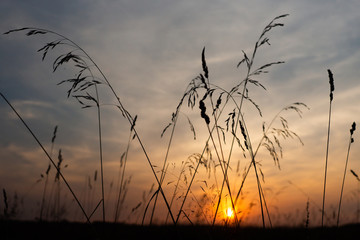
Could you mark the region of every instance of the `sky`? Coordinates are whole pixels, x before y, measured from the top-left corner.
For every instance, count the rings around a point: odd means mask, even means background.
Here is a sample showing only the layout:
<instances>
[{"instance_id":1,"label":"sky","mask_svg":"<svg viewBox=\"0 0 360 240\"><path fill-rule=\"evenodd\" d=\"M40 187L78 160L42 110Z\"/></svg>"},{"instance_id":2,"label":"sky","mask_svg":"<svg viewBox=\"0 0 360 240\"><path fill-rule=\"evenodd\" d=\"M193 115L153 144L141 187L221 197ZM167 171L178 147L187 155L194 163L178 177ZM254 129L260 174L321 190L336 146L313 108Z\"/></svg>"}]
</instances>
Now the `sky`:
<instances>
[{"instance_id":1,"label":"sky","mask_svg":"<svg viewBox=\"0 0 360 240\"><path fill-rule=\"evenodd\" d=\"M243 51L250 55L263 28L275 17L286 13L290 16L277 20L285 25L271 30L268 35L270 44L259 49L254 64L259 67L269 62L284 61L284 64L271 66L268 73L255 78L266 87L266 91L255 87L249 88L249 94L262 110L262 118L248 101L244 103L244 117L253 145L257 145L262 135L262 122L269 123L282 108L294 102L304 102L310 110L304 109L302 119L288 110L283 116L289 121L289 126L302 139L304 147L296 140L282 141L283 157L280 161L280 169L275 165L270 155L262 148L257 158L265 177L263 187L275 224L302 224L308 200L310 205L310 224L315 226L320 224L329 110L329 82L327 68L333 72L335 81L330 138L325 209L328 216L325 223L332 226L336 221L333 216L337 212L349 141L351 124L360 120L360 94L359 73L360 59L359 0L338 1L332 0L303 1L265 0L243 1L187 1L144 0L128 1L32 1L4 0L0 3L0 33L23 27L36 27L54 31L70 38L88 53L104 73L129 113L137 118L135 126L159 178L170 135L170 130L161 138L162 130L167 126L189 82L203 72L201 54L204 47L211 82L229 91L235 85L246 75L246 67L235 67L243 57ZM56 162L59 148L64 156L63 173L90 213L101 199L101 182L92 180L96 170L100 172L96 108L82 109L75 98L67 98L68 86L56 84L75 75L74 69L69 65L62 66L53 74L52 63L57 56L70 48L58 47L42 62L38 49L57 38L52 34L28 36L23 31L0 36L0 90L18 111L45 147L50 152L54 127L58 126L53 155ZM0 100L0 189L6 189L10 202L15 203L15 192L19 199L18 218L38 218L45 184L45 174L48 164L48 159L5 102ZM117 101L107 87L99 85L99 92L101 101L104 173L107 220L113 221L120 159L127 147L131 126L114 105ZM177 177L181 171L181 163L194 153L201 153L208 135L197 104L193 110L183 105L169 153L169 166L164 188L167 198L171 199ZM138 142L135 138L130 144L125 179L131 177L120 221L140 223L144 209L143 195L149 199L148 192L156 181ZM360 173L358 131L354 132L348 163L342 204L341 223L359 222L359 183L349 170ZM210 182L215 183L214 177L208 179L202 168L195 181L185 210L193 220L205 221L203 217L195 217L199 202L211 210L212 204L201 198L204 187L210 195L217 191L210 189ZM247 223L261 224L256 183L253 170L246 182L242 200L241 214L247 214ZM249 158L243 158L238 147L231 159L230 181L235 193L241 180L235 171L239 160L241 170L249 163ZM61 190L62 202L66 211L65 217L78 220L82 215L63 184ZM164 220L164 202L159 199L159 207L154 219L161 224ZM52 168L46 199L51 199L55 172ZM188 123L188 118L193 122L196 133L195 141ZM98 209L93 219L101 219L101 213ZM217 182L221 181L220 170L217 166ZM219 120L224 127L226 115ZM90 178L92 182L92 190L87 186ZM174 210L179 208L178 200L174 205ZM225 151L229 149L230 143L228 139ZM2 195L0 209L4 208ZM185 190L183 185L178 195ZM204 178L209 184L205 187Z\"/></svg>"}]
</instances>

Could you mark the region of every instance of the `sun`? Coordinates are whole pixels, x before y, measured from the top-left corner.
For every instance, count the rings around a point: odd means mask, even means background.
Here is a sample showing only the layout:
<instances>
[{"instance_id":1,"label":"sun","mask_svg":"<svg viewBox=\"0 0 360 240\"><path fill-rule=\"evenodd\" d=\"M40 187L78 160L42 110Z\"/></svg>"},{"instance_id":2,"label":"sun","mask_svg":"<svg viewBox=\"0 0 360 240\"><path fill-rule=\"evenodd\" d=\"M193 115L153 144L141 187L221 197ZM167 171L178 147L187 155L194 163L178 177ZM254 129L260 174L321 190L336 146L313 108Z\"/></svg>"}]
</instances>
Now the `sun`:
<instances>
[{"instance_id":1,"label":"sun","mask_svg":"<svg viewBox=\"0 0 360 240\"><path fill-rule=\"evenodd\" d=\"M227 208L225 212L226 217L228 218L232 218L234 215L233 210L231 208Z\"/></svg>"}]
</instances>

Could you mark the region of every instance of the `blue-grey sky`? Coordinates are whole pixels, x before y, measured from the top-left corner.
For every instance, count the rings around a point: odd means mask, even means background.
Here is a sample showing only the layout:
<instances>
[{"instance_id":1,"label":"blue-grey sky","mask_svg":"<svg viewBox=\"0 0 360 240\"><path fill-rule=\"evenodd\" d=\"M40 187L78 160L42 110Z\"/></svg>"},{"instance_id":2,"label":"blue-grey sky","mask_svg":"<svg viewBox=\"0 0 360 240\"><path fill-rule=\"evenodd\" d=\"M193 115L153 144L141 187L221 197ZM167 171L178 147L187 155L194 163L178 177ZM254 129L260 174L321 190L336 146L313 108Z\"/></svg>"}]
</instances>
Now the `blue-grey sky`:
<instances>
[{"instance_id":1,"label":"blue-grey sky","mask_svg":"<svg viewBox=\"0 0 360 240\"><path fill-rule=\"evenodd\" d=\"M266 179L265 184L275 213L281 205L288 210L293 209L305 210L307 197L287 181L295 182L317 205L321 205L329 102L328 68L334 73L335 85L329 158L328 200L327 207L329 211L337 206L351 123L360 121L360 93L359 74L360 58L359 1L353 0L341 1L329 0L305 1L265 0L243 1L186 1L145 0L125 1L31 1L1 0L0 5L0 33L14 28L37 27L52 30L69 37L87 51L106 75L127 109L133 116L138 115L136 126L153 163L162 166L170 131L162 140L160 134L169 121L188 83L201 72L201 50L206 46L206 58L212 82L229 90L244 76L245 69L235 67L242 58L242 50L250 54L259 35L268 22L276 16L287 13L291 15L281 20L286 26L273 29L269 35L271 45L260 49L254 64L258 66L273 61L285 61L283 65L273 66L268 74L262 75L259 79L268 90L250 89L250 94L264 112L261 119L250 106L245 116L254 145L260 139L262 121L269 122L282 107L294 102L305 102L311 109L305 112L302 119L288 115L290 127L303 139L304 147L292 140L284 143L284 157L281 161L281 172L275 167L270 157L264 153L260 157ZM46 43L55 39L52 35L26 36L23 32L0 36L0 91L10 100L48 149L55 124L59 126L54 153L61 147L67 168L63 171L78 192L82 192L85 179L99 169L97 143L96 109L83 109L74 99L66 97L66 87L55 85L61 80L74 74L70 67L62 67L58 73L52 73L52 61L58 52L49 55L44 62L36 51ZM26 215L34 218L38 215L40 196L44 181L34 184L46 170L48 162L44 155L4 101L0 101L0 187L24 197L35 206ZM105 176L106 191L110 194L109 184L117 179L118 162L126 147L130 127L117 110L110 106L103 106L103 121ZM192 153L200 151L207 135L197 106L193 111L183 110L195 123L198 139L194 142L185 116L180 114L169 162L177 164L173 172L177 176L182 160ZM135 140L131 146L127 176L133 175L127 205L128 212L140 201L143 190L148 190L155 181L138 145ZM356 179L349 174L346 181L344 206L356 207L356 200L359 196ZM359 134L355 132L348 168L360 173L359 148L357 138ZM116 102L107 88L100 88L100 97L104 105ZM343 221L354 221L354 211L347 211ZM249 199L254 190L249 180ZM319 222L319 216L314 217L314 226ZM283 192L277 196L273 193L284 188ZM200 191L198 185L193 191Z\"/></svg>"}]
</instances>

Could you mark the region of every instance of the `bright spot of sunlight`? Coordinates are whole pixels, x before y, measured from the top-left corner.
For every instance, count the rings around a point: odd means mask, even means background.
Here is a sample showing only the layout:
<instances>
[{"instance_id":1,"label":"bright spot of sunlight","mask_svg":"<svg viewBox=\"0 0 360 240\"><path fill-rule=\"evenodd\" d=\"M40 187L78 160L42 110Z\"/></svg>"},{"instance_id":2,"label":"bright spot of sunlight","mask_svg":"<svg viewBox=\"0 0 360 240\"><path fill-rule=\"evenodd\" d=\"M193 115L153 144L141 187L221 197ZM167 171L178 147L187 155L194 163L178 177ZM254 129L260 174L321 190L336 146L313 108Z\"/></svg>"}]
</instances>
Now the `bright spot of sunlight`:
<instances>
[{"instance_id":1,"label":"bright spot of sunlight","mask_svg":"<svg viewBox=\"0 0 360 240\"><path fill-rule=\"evenodd\" d=\"M232 218L234 215L233 210L231 208L227 208L225 212L227 218Z\"/></svg>"}]
</instances>

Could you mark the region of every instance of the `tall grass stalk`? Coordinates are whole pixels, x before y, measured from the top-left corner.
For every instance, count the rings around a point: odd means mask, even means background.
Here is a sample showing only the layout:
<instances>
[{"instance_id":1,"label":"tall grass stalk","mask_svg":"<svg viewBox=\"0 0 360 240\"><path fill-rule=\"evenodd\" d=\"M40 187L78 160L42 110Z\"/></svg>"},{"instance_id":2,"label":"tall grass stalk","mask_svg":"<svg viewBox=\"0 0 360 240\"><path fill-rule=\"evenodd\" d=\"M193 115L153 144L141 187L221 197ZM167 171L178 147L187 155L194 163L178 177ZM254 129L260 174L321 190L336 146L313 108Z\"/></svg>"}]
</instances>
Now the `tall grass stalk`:
<instances>
[{"instance_id":1,"label":"tall grass stalk","mask_svg":"<svg viewBox=\"0 0 360 240\"><path fill-rule=\"evenodd\" d=\"M228 177L225 168L227 168L225 165L225 160L223 151L222 144L220 137L218 119L216 115L220 103L217 101L216 107L214 106L212 90L210 88L211 84L210 83L208 67L206 63L205 54L205 46L202 52L202 64L204 75L200 75L201 78L205 86L207 92L205 94L202 99L199 103L199 107L201 111L201 117L204 118L210 139L213 145L222 173L224 177L224 182L223 180L222 188L219 194L219 199L216 212L213 221L214 226L217 211L221 201L222 192L225 182L227 187L234 214L235 221L237 224L237 216L234 204L233 205L233 200ZM214 120L214 124L216 131L217 140L220 150L220 155L219 153L217 145L215 140L213 136L213 131L209 128L210 119L206 113L206 109L204 101L208 95L210 100L211 105L211 109L213 109L213 113L212 115Z\"/></svg>"},{"instance_id":2,"label":"tall grass stalk","mask_svg":"<svg viewBox=\"0 0 360 240\"><path fill-rule=\"evenodd\" d=\"M81 100L86 100L98 104L97 100L87 92L84 92L86 89L94 85L101 84L105 84L110 90L117 102L116 106L132 127L134 124L135 120L126 109L110 82L97 64L86 51L73 41L65 36L53 31L45 29L29 27L25 27L23 28L10 30L4 33L5 34L22 31L27 31L26 35L29 36L37 35L52 34L59 38L61 38L47 44L42 48L37 51L44 53L42 59L44 60L49 50L53 49L59 45L66 45L71 47L74 49L66 54L64 54L59 56L53 63L53 71L55 72L59 66L70 61L70 60L74 62L76 67L80 69L77 78L64 80L58 84L71 83L71 87L68 91L68 97L75 92L83 92L83 95L72 95L72 97L76 98L83 107L83 108L92 107L88 104L86 104ZM135 137L139 143L154 177L157 183L167 208L174 223L175 221L164 192L161 186L160 181L157 175L142 141L134 126L133 130L135 134ZM88 76L83 76L85 69L91 73L90 66L86 61L90 61L91 65L98 71L102 78L101 81L95 79L87 80ZM84 56L74 54L75 51L80 51ZM103 211L105 209L103 204Z\"/></svg>"},{"instance_id":3,"label":"tall grass stalk","mask_svg":"<svg viewBox=\"0 0 360 240\"><path fill-rule=\"evenodd\" d=\"M54 208L55 218L58 222L60 219L60 211L61 203L60 198L61 200L61 193L60 195L61 189L61 184L59 174L60 171L61 173L61 163L63 162L63 158L62 153L60 148L58 154L58 159L57 168L58 170L55 177L55 183L57 188L56 190L56 194L54 204Z\"/></svg>"},{"instance_id":4,"label":"tall grass stalk","mask_svg":"<svg viewBox=\"0 0 360 240\"><path fill-rule=\"evenodd\" d=\"M42 221L43 211L45 207L45 204L46 200L45 202L46 193L48 182L49 176L49 172L51 168L51 162L48 166L47 171L46 169L45 176L46 174L45 180L43 192L41 203L40 210L40 214L39 221Z\"/></svg>"},{"instance_id":5,"label":"tall grass stalk","mask_svg":"<svg viewBox=\"0 0 360 240\"><path fill-rule=\"evenodd\" d=\"M330 86L330 93L329 114L328 125L327 140L326 153L325 164L324 183L323 193L322 210L322 216L321 225L323 228L324 224L324 221L325 205L326 187L327 175L328 155L329 151L330 131L332 103L333 99L334 84L334 80L333 75L330 69L328 69L329 82Z\"/></svg>"},{"instance_id":6,"label":"tall grass stalk","mask_svg":"<svg viewBox=\"0 0 360 240\"><path fill-rule=\"evenodd\" d=\"M0 91L0 95L9 106L23 124L27 130L38 144L47 157L51 163L55 168L57 171L57 172L66 185L72 195L80 208L83 214L86 218L87 222L90 223L90 220L84 209L82 205L78 199L75 193L70 186L66 179L58 168L57 166L51 157L42 144L33 132L28 125L20 115L17 111L2 93Z\"/></svg>"},{"instance_id":7,"label":"tall grass stalk","mask_svg":"<svg viewBox=\"0 0 360 240\"><path fill-rule=\"evenodd\" d=\"M343 177L341 190L339 204L338 208L337 221L337 227L339 226L340 218L340 214L342 199L344 186L347 169L348 162L349 158L350 149L351 145L354 141L353 137L352 137L354 132L356 128L356 124L354 121L350 130L350 137L349 141L347 154L345 166Z\"/></svg>"},{"instance_id":8,"label":"tall grass stalk","mask_svg":"<svg viewBox=\"0 0 360 240\"><path fill-rule=\"evenodd\" d=\"M125 197L125 187L124 182L126 166L131 141L132 137L132 131L130 131L129 135L128 142L126 150L120 159L120 163L119 174L120 174L119 179L120 181L118 185L119 185L119 191L118 196L116 201L115 214L114 220L115 224L120 216L123 201Z\"/></svg>"},{"instance_id":9,"label":"tall grass stalk","mask_svg":"<svg viewBox=\"0 0 360 240\"><path fill-rule=\"evenodd\" d=\"M94 205L93 207L95 195L97 188L97 179L98 171L96 170L95 169L94 174L92 179L93 183L91 186L91 177L89 176L89 208L89 212L95 211L94 210ZM100 199L100 202L102 202L102 199Z\"/></svg>"},{"instance_id":10,"label":"tall grass stalk","mask_svg":"<svg viewBox=\"0 0 360 240\"><path fill-rule=\"evenodd\" d=\"M355 178L356 178L357 182L357 195L356 193L357 199L357 206L356 217L356 221L359 222L360 216L360 201L359 197L360 193L360 179L357 173L355 173L355 171L351 169L350 171Z\"/></svg>"},{"instance_id":11,"label":"tall grass stalk","mask_svg":"<svg viewBox=\"0 0 360 240\"><path fill-rule=\"evenodd\" d=\"M176 111L172 118L172 124L171 122L168 126L172 125L172 128L167 148L161 172L160 181L159 190L163 183L166 175L166 171L165 170L167 163L168 158L171 146L175 131L176 126L181 105L176 109ZM153 217L156 209L159 191L156 191L156 195L154 201L153 207L150 220L150 224L152 223ZM175 196L173 196L169 206L171 208L174 197ZM169 214L168 212L165 222L167 222L167 221ZM161 137L163 136L165 129L161 135ZM176 187L175 190L174 195L176 191Z\"/></svg>"},{"instance_id":12,"label":"tall grass stalk","mask_svg":"<svg viewBox=\"0 0 360 240\"><path fill-rule=\"evenodd\" d=\"M99 147L100 167L101 182L102 198L102 212L103 222L104 224L106 219L105 212L105 203L104 182L103 163L103 156L102 139L101 120L101 112L99 100L98 88L96 84L94 85L96 96L96 106L97 110L98 126Z\"/></svg>"},{"instance_id":13,"label":"tall grass stalk","mask_svg":"<svg viewBox=\"0 0 360 240\"><path fill-rule=\"evenodd\" d=\"M45 173L46 176L45 181L43 193L40 209L40 215L39 220L42 221L43 209L44 211L45 203L45 199L48 182L50 169L51 169L51 163L49 163L48 167ZM51 141L51 145L50 156L52 157L53 150L54 146L55 138L56 140L56 135L58 127L59 126L55 126L53 133L53 135Z\"/></svg>"}]
</instances>

